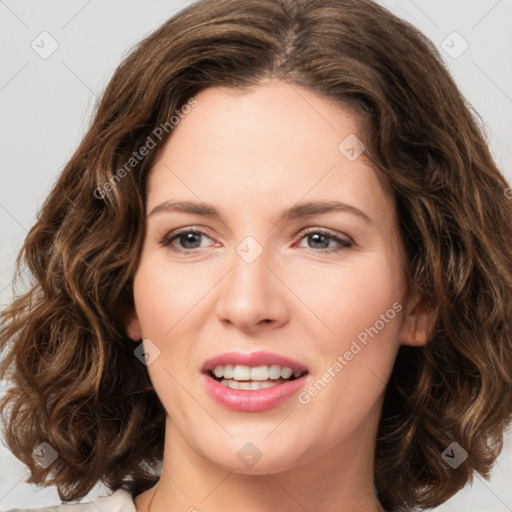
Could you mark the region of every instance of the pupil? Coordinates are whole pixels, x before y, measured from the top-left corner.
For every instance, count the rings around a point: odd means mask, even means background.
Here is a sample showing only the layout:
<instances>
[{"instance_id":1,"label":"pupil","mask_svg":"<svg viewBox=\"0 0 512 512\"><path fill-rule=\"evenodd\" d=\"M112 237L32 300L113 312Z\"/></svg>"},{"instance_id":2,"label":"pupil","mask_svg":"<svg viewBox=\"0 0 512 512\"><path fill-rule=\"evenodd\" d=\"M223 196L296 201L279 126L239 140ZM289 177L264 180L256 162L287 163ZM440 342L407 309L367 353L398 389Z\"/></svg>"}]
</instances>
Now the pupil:
<instances>
[{"instance_id":1,"label":"pupil","mask_svg":"<svg viewBox=\"0 0 512 512\"><path fill-rule=\"evenodd\" d=\"M310 237L314 244L315 243L321 243L322 247L320 248L327 248L328 244L328 237L327 237L324 235L317 233L316 234L310 235ZM324 241L323 243L318 241L318 238L324 239Z\"/></svg>"},{"instance_id":2,"label":"pupil","mask_svg":"<svg viewBox=\"0 0 512 512\"><path fill-rule=\"evenodd\" d=\"M187 244L191 243L192 244L197 243L197 240L194 240L194 237L198 238L198 234L196 233L187 233L183 235L182 236L182 241L184 240L185 243L184 244L186 248L193 248L195 247L191 247Z\"/></svg>"}]
</instances>

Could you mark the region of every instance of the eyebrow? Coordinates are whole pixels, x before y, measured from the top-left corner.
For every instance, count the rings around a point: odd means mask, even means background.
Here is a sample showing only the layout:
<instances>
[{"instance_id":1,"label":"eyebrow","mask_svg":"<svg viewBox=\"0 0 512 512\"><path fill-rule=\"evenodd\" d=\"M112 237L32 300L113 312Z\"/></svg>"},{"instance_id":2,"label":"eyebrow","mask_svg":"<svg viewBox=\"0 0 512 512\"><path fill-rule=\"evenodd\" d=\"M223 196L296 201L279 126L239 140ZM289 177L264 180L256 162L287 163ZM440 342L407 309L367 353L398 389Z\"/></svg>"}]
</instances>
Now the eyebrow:
<instances>
[{"instance_id":1,"label":"eyebrow","mask_svg":"<svg viewBox=\"0 0 512 512\"><path fill-rule=\"evenodd\" d=\"M372 219L362 211L355 207L339 201L311 201L295 205L281 212L280 220L288 219L290 220L302 217L330 213L335 211L350 213L359 217L369 224L373 224ZM201 203L190 201L175 201L169 200L156 205L148 215L148 217L161 212L178 212L192 214L222 220L220 212L212 205L205 203Z\"/></svg>"}]
</instances>

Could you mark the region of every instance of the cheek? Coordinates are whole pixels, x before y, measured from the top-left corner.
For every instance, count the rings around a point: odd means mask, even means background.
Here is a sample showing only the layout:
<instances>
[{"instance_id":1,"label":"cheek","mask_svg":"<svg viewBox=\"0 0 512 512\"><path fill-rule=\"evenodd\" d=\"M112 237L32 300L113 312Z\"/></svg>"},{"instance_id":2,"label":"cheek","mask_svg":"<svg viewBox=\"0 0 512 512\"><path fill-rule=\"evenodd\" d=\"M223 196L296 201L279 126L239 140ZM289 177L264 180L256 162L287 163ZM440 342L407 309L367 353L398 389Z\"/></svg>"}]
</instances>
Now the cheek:
<instances>
[{"instance_id":1,"label":"cheek","mask_svg":"<svg viewBox=\"0 0 512 512\"><path fill-rule=\"evenodd\" d=\"M200 338L198 334L203 328L205 321L211 317L212 305L212 291L223 274L223 269L213 265L174 263L170 262L164 251L156 251L151 254L143 255L133 283L136 309L144 339L150 339L160 350L158 358L148 367L150 377L161 400L165 404L180 394L180 387L178 383L190 377L190 365Z\"/></svg>"},{"instance_id":2,"label":"cheek","mask_svg":"<svg viewBox=\"0 0 512 512\"><path fill-rule=\"evenodd\" d=\"M152 337L163 341L172 336L181 326L188 315L201 305L209 290L215 285L216 275L210 267L209 271L203 271L200 266L192 264L172 264L165 258L165 254L161 251L143 260L135 276L134 283L134 294L137 311L143 334L147 337Z\"/></svg>"},{"instance_id":3,"label":"cheek","mask_svg":"<svg viewBox=\"0 0 512 512\"><path fill-rule=\"evenodd\" d=\"M360 258L355 258L346 265L334 267L326 267L314 272L305 273L303 278L296 282L297 295L305 298L304 303L315 316L321 338L326 348L339 349L377 322L381 330L389 332L388 326L397 326L397 307L393 308L393 304L402 301L402 284L399 270L395 264L377 252ZM386 328L382 329L381 315L385 315Z\"/></svg>"},{"instance_id":4,"label":"cheek","mask_svg":"<svg viewBox=\"0 0 512 512\"><path fill-rule=\"evenodd\" d=\"M318 317L300 321L303 330L314 325L320 326L318 331L309 329L309 337L314 340L309 349L315 358L312 367L313 377L297 398L302 407L301 435L305 438L318 439L318 432L322 433L321 442L315 441L315 450L329 450L333 444L345 436L358 435L364 427L365 418L372 417L377 422L381 400L391 373L399 346L398 335L401 318L402 283L394 262L387 259L381 254L374 253L343 267L327 269L319 282L317 272L314 279L303 279L301 293L305 293L309 285L308 304Z\"/></svg>"},{"instance_id":5,"label":"cheek","mask_svg":"<svg viewBox=\"0 0 512 512\"><path fill-rule=\"evenodd\" d=\"M159 354L147 368L151 381L160 400L166 410L187 418L191 414L183 404L183 399L187 397L179 383L184 381L184 375L189 367L190 353L194 346L194 332L190 328L190 322L201 303L201 299L207 291L206 285L194 271L191 265L178 268L166 262L162 254L157 252L144 258L144 254L134 279L134 293L136 309L142 332L143 339L149 339L159 348ZM193 421L193 413L189 420Z\"/></svg>"},{"instance_id":6,"label":"cheek","mask_svg":"<svg viewBox=\"0 0 512 512\"><path fill-rule=\"evenodd\" d=\"M342 267L326 269L322 280L317 273L314 279L304 279L301 294L307 293L308 305L322 321L315 318L303 325L304 329L316 325L321 326L317 329L309 328L309 337L315 340L314 349L316 356L313 368L314 377L310 386L300 398L303 403L310 403L316 417L331 421L338 426L362 417L372 409L383 392L390 376L399 346L398 337L402 316L402 284L400 269L396 259L383 253L375 252ZM349 410L353 420L348 420L345 415Z\"/></svg>"}]
</instances>

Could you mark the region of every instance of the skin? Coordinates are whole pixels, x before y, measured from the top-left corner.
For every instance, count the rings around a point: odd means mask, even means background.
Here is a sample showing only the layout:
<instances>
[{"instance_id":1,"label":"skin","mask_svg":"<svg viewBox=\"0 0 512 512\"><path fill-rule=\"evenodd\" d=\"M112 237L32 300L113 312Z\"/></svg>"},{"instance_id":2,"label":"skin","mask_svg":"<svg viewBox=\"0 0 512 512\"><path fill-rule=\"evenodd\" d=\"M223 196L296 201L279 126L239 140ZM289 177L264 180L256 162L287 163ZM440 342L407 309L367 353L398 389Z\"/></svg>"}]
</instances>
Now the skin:
<instances>
[{"instance_id":1,"label":"skin","mask_svg":"<svg viewBox=\"0 0 512 512\"><path fill-rule=\"evenodd\" d=\"M159 485L135 497L137 511L157 512L205 510L221 512L241 503L248 512L382 511L373 489L375 440L385 388L400 344L421 345L428 339L429 317L417 295L408 294L394 202L381 185L374 170L363 155L351 162L337 148L347 135L359 133L355 117L335 103L304 88L270 80L242 93L225 88L209 88L196 96L198 104L174 129L148 177L147 213L166 200L205 202L219 209L222 219L166 210L148 215L146 233L134 282L134 308L127 321L127 332L133 340L150 339L161 353L147 368L155 389L168 414L162 473ZM397 302L403 307L305 406L294 396L276 408L261 412L234 412L211 400L200 379L200 368L207 359L224 352L267 350L301 361L310 369L304 390L321 378L364 329L370 327ZM304 201L342 201L368 216L369 220L346 210L280 220L281 211ZM235 250L250 234L264 251L249 264ZM206 232L191 239L174 238L171 246L162 246L162 238L187 225ZM262 453L261 459L249 469L236 454L249 441ZM348 248L329 238L322 240L303 233L305 228L323 229L352 243Z\"/></svg>"}]
</instances>

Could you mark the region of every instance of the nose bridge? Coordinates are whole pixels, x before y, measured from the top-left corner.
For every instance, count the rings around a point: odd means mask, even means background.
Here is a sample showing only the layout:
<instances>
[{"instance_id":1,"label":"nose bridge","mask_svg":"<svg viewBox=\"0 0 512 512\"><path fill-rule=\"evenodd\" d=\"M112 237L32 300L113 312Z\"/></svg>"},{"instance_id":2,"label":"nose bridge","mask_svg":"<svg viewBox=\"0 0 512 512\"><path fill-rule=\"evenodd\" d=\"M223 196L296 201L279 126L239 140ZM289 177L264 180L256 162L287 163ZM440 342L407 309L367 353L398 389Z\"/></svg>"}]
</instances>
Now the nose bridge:
<instances>
[{"instance_id":1,"label":"nose bridge","mask_svg":"<svg viewBox=\"0 0 512 512\"><path fill-rule=\"evenodd\" d=\"M288 312L283 295L284 291L271 270L267 267L272 267L272 252L268 250L253 237L248 235L236 248L232 260L232 268L223 286L218 304L218 314L220 318L236 325L241 329L249 330L260 323L269 323L280 324L286 320Z\"/></svg>"},{"instance_id":2,"label":"nose bridge","mask_svg":"<svg viewBox=\"0 0 512 512\"><path fill-rule=\"evenodd\" d=\"M231 278L236 286L239 287L241 293L250 292L254 299L261 294L266 295L265 287L267 286L269 270L267 268L272 258L269 250L264 248L254 237L250 236L245 239L236 247Z\"/></svg>"}]
</instances>

